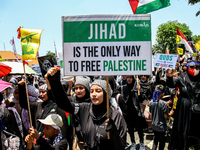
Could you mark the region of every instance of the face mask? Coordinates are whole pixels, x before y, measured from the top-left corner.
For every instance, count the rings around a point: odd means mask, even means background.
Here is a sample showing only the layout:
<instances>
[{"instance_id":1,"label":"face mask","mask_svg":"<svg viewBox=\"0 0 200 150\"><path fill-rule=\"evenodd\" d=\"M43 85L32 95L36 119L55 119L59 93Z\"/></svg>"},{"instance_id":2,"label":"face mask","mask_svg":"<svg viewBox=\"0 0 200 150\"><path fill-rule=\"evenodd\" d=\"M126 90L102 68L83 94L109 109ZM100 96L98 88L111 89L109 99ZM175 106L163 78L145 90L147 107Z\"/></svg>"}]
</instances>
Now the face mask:
<instances>
[{"instance_id":1,"label":"face mask","mask_svg":"<svg viewBox=\"0 0 200 150\"><path fill-rule=\"evenodd\" d=\"M193 69L188 69L188 73L193 76L195 76L199 74L199 70Z\"/></svg>"}]
</instances>

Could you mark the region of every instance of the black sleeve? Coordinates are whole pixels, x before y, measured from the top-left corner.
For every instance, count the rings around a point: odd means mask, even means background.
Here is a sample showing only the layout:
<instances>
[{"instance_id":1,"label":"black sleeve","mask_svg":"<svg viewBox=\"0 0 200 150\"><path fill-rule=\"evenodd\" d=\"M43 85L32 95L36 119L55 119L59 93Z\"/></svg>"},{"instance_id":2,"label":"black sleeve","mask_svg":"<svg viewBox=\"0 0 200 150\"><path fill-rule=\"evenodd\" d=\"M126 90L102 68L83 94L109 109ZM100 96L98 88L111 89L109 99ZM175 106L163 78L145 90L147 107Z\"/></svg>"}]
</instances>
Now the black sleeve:
<instances>
[{"instance_id":1,"label":"black sleeve","mask_svg":"<svg viewBox=\"0 0 200 150\"><path fill-rule=\"evenodd\" d=\"M181 81L180 77L178 77L175 79L172 78L174 77L167 77L166 81L167 85L169 88L173 88L179 86L180 86L180 79Z\"/></svg>"},{"instance_id":2,"label":"black sleeve","mask_svg":"<svg viewBox=\"0 0 200 150\"><path fill-rule=\"evenodd\" d=\"M155 84L158 85L156 84L161 84L160 80L162 75L162 71L156 73L156 77Z\"/></svg>"},{"instance_id":3,"label":"black sleeve","mask_svg":"<svg viewBox=\"0 0 200 150\"><path fill-rule=\"evenodd\" d=\"M18 84L19 96L19 102L21 107L27 110L28 110L27 98L26 93L25 84L21 85Z\"/></svg>"},{"instance_id":4,"label":"black sleeve","mask_svg":"<svg viewBox=\"0 0 200 150\"><path fill-rule=\"evenodd\" d=\"M48 97L48 99L53 100L53 102L55 102L55 98L53 97L52 92L53 91L49 90L47 91Z\"/></svg>"},{"instance_id":5,"label":"black sleeve","mask_svg":"<svg viewBox=\"0 0 200 150\"><path fill-rule=\"evenodd\" d=\"M121 94L120 94L118 102L121 109L124 117L127 115L127 107L125 102Z\"/></svg>"},{"instance_id":6,"label":"black sleeve","mask_svg":"<svg viewBox=\"0 0 200 150\"><path fill-rule=\"evenodd\" d=\"M67 140L65 139L63 139L60 141L54 146L53 146L47 142L44 138L43 139L41 135L37 141L37 145L39 145L41 150L45 149L50 150L66 150L67 148Z\"/></svg>"},{"instance_id":7,"label":"black sleeve","mask_svg":"<svg viewBox=\"0 0 200 150\"><path fill-rule=\"evenodd\" d=\"M63 110L68 112L72 114L74 114L74 106L70 101L63 88L60 81L60 71L59 71L53 76L48 75L48 79L50 83L51 89L52 94L55 101L59 108L63 109Z\"/></svg>"},{"instance_id":8,"label":"black sleeve","mask_svg":"<svg viewBox=\"0 0 200 150\"><path fill-rule=\"evenodd\" d=\"M125 121L123 117L122 117L120 113L115 119L115 120L110 119L108 126L107 125L106 131L110 131L110 139L112 140L114 147L115 150L121 150L125 149L126 143L127 126ZM116 123L117 125L117 126L115 125Z\"/></svg>"}]
</instances>

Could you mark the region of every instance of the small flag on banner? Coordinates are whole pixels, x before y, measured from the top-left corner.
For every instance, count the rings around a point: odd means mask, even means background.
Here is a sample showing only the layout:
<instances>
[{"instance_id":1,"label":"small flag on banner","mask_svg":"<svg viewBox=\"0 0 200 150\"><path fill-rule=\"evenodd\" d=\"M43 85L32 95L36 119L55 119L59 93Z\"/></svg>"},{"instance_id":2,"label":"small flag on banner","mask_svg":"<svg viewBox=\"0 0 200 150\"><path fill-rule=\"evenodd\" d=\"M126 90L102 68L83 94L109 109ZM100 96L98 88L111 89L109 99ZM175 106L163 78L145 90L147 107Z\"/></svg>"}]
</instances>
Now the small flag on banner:
<instances>
[{"instance_id":1,"label":"small flag on banner","mask_svg":"<svg viewBox=\"0 0 200 150\"><path fill-rule=\"evenodd\" d=\"M18 33L18 37L21 37L22 56L22 60L27 60L36 59L37 54L40 44L40 40L41 34L43 30L41 29L33 29L21 28L17 30L21 33Z\"/></svg>"}]
</instances>

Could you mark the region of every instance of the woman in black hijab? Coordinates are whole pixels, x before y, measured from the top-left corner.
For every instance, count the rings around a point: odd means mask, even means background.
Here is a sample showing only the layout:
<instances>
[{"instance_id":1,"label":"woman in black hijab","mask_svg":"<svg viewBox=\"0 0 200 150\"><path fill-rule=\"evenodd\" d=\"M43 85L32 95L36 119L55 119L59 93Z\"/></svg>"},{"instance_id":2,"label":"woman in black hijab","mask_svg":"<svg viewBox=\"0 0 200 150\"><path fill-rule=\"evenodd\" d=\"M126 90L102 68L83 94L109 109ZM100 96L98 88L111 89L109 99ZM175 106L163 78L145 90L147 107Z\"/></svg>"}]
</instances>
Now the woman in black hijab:
<instances>
[{"instance_id":1,"label":"woman in black hijab","mask_svg":"<svg viewBox=\"0 0 200 150\"><path fill-rule=\"evenodd\" d=\"M128 131L130 135L132 144L130 150L135 150L136 148L135 138L134 133L134 127L138 132L140 140L140 150L145 149L144 142L144 138L143 129L147 127L146 120L145 122L144 114L142 110L141 104L140 104L142 99L140 94L140 96L139 97L137 91L134 91L138 89L134 89L135 81L134 76L127 75L127 85L125 86L123 86L123 92L122 94L125 100L127 107L127 117L125 117L128 128Z\"/></svg>"},{"instance_id":2,"label":"woman in black hijab","mask_svg":"<svg viewBox=\"0 0 200 150\"><path fill-rule=\"evenodd\" d=\"M30 107L32 122L33 127L42 135L43 135L43 124L37 121L37 119L44 119L51 113L56 113L60 115L62 117L64 126L61 129L62 137L65 138L69 138L68 133L69 132L68 121L67 119L64 111L60 109L52 99L53 99L52 97L51 90L47 89L47 84L40 85L39 90L40 94L39 96L42 101L43 102L34 102L30 103ZM28 110L27 98L26 93L25 85L25 81L20 81L19 83L18 81L19 93L19 102L21 107L27 110Z\"/></svg>"},{"instance_id":3,"label":"woman in black hijab","mask_svg":"<svg viewBox=\"0 0 200 150\"><path fill-rule=\"evenodd\" d=\"M200 137L199 120L200 115L198 114L192 113L191 108L192 103L195 104L199 107L200 101L199 103L200 97L200 62L191 61L187 63L188 70L185 71L185 73L178 77L174 79L173 80L173 75L174 71L173 70L169 70L167 74L167 86L172 87L179 87L180 93L177 104L176 110L174 116L174 123L173 125L171 139L169 145L169 149L172 150L176 149L179 150L185 150L189 148L190 146L194 144L193 142L199 143L194 139L199 139ZM190 137L196 137L194 138L188 138Z\"/></svg>"},{"instance_id":4,"label":"woman in black hijab","mask_svg":"<svg viewBox=\"0 0 200 150\"><path fill-rule=\"evenodd\" d=\"M107 103L106 101L107 97L107 88L106 81L102 80L95 80L92 84L90 89L90 93L91 103L74 103L70 101L63 90L59 80L60 72L58 67L54 67L47 72L53 95L56 95L55 99L58 106L62 109L72 114L78 115L80 119L81 128L82 130L84 142L84 148L88 150L124 150L126 143L126 124L122 115L112 106L109 107L109 119L107 119L107 113L106 109ZM112 91L109 85L109 98L111 98ZM110 133L110 139L108 139L107 134L108 130Z\"/></svg>"}]
</instances>

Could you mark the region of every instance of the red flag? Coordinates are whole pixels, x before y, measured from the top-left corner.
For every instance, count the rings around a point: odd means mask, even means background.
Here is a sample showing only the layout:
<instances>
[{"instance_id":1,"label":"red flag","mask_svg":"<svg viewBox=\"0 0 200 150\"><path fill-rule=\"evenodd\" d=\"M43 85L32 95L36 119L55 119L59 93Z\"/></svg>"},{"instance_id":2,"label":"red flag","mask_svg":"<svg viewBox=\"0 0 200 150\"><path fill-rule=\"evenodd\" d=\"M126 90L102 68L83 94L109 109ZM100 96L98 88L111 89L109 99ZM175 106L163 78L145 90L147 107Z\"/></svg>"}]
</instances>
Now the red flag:
<instances>
[{"instance_id":1,"label":"red flag","mask_svg":"<svg viewBox=\"0 0 200 150\"><path fill-rule=\"evenodd\" d=\"M21 37L21 32L20 31L21 27L20 26L17 30L18 34L17 38L20 39Z\"/></svg>"},{"instance_id":2,"label":"red flag","mask_svg":"<svg viewBox=\"0 0 200 150\"><path fill-rule=\"evenodd\" d=\"M194 53L191 47L185 37L182 33L178 28L177 26L177 34L176 43L179 44L184 44L187 51L191 52L189 53Z\"/></svg>"},{"instance_id":3,"label":"red flag","mask_svg":"<svg viewBox=\"0 0 200 150\"><path fill-rule=\"evenodd\" d=\"M28 61L27 63L24 59L23 61L23 65L27 64L28 66Z\"/></svg>"},{"instance_id":4,"label":"red flag","mask_svg":"<svg viewBox=\"0 0 200 150\"><path fill-rule=\"evenodd\" d=\"M131 6L133 13L135 14L139 1L140 0L129 0L129 2Z\"/></svg>"}]
</instances>

